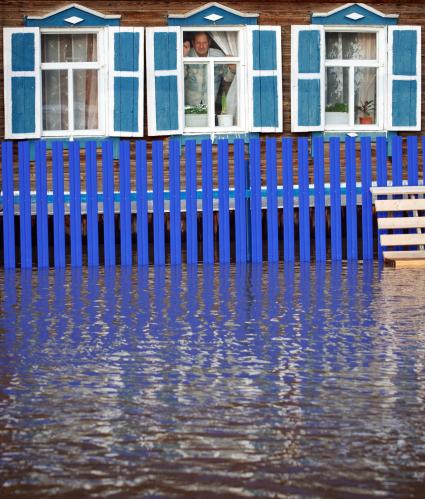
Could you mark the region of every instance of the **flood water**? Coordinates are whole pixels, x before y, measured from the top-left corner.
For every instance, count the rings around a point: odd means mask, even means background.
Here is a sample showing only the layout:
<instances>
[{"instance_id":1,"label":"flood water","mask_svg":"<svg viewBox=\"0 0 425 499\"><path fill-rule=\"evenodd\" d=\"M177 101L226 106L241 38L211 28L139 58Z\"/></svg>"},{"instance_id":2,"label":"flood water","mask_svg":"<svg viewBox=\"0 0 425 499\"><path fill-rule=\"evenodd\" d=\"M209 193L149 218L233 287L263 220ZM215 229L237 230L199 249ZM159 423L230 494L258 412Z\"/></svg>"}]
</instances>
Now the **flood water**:
<instances>
[{"instance_id":1,"label":"flood water","mask_svg":"<svg viewBox=\"0 0 425 499\"><path fill-rule=\"evenodd\" d=\"M353 498L358 497L425 497L425 270L395 270L358 262L351 264L248 265L175 267L75 269L39 271L0 271L0 496L41 497L283 497Z\"/></svg>"}]
</instances>

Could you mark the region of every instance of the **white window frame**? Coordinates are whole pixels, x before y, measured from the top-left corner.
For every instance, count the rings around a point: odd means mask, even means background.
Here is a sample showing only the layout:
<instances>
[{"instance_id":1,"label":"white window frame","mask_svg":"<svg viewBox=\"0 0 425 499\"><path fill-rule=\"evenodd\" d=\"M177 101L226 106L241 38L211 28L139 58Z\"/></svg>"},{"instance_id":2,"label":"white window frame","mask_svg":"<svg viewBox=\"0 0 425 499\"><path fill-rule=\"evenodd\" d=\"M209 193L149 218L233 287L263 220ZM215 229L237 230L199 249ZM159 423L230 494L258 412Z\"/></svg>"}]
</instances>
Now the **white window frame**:
<instances>
[{"instance_id":1,"label":"white window frame","mask_svg":"<svg viewBox=\"0 0 425 499\"><path fill-rule=\"evenodd\" d=\"M332 125L326 124L326 117L324 123L324 131L349 131L353 132L362 131L382 131L386 129L386 116L384 110L384 105L387 101L387 83L386 79L387 73L387 28L380 26L333 26L324 25L325 34L324 47L324 72L323 76L324 94L326 97L326 67L349 67L349 124ZM377 56L376 60L368 60L326 59L326 33L331 32L376 33L376 52ZM375 104L376 123L368 125L354 123L354 90L353 86L354 78L354 67L372 67L377 68L377 85L376 92L377 96Z\"/></svg>"},{"instance_id":2,"label":"white window frame","mask_svg":"<svg viewBox=\"0 0 425 499\"><path fill-rule=\"evenodd\" d=\"M97 34L97 56L98 60L95 62L63 62L45 63L41 62L41 49L40 52L40 115L38 119L40 123L41 136L46 137L70 137L105 136L107 128L106 117L106 107L105 103L108 102L107 75L107 48L108 38L105 33L105 28L101 27L73 28L40 28L40 48L41 46L41 37L45 34ZM42 71L48 69L64 69L68 71L68 98L69 126L68 130L43 130L42 113L43 115L42 88ZM74 130L73 101L73 86L72 71L75 69L98 69L98 122L99 126L97 129L83 130Z\"/></svg>"},{"instance_id":3,"label":"white window frame","mask_svg":"<svg viewBox=\"0 0 425 499\"><path fill-rule=\"evenodd\" d=\"M248 132L248 125L246 112L248 108L247 95L247 79L248 79L246 58L247 50L247 38L245 26L181 26L179 43L181 48L183 45L183 34L189 32L233 31L238 32L238 56L210 57L182 57L182 71L180 92L183 104L180 119L183 126L183 135L197 135L201 133L219 134L224 133L244 133ZM188 63L191 64L208 64L209 68L208 94L209 98L208 106L209 114L209 126L196 128L194 127L186 127L184 121L184 65ZM214 88L214 63L230 64L234 63L238 66L236 74L238 87L237 88L238 101L237 110L237 125L230 127L214 126L215 112L209 112L215 108L214 92L209 91Z\"/></svg>"}]
</instances>

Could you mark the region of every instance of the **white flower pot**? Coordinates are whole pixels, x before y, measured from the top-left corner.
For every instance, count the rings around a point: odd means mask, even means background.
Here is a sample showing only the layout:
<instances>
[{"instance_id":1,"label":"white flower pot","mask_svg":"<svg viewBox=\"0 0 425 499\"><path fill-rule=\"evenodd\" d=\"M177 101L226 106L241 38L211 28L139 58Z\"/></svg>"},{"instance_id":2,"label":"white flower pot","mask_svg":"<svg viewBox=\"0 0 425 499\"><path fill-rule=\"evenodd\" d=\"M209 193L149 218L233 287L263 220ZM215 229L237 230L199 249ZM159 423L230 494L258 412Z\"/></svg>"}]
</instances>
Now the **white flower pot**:
<instances>
[{"instance_id":1,"label":"white flower pot","mask_svg":"<svg viewBox=\"0 0 425 499\"><path fill-rule=\"evenodd\" d=\"M218 120L218 126L223 127L229 127L233 126L233 116L230 114L221 114L217 116Z\"/></svg>"},{"instance_id":2,"label":"white flower pot","mask_svg":"<svg viewBox=\"0 0 425 499\"><path fill-rule=\"evenodd\" d=\"M326 125L333 125L340 124L345 125L343 124L348 124L348 113L346 112L325 112L325 121Z\"/></svg>"},{"instance_id":3,"label":"white flower pot","mask_svg":"<svg viewBox=\"0 0 425 499\"><path fill-rule=\"evenodd\" d=\"M185 114L185 126L188 127L207 127L208 125L208 114Z\"/></svg>"}]
</instances>

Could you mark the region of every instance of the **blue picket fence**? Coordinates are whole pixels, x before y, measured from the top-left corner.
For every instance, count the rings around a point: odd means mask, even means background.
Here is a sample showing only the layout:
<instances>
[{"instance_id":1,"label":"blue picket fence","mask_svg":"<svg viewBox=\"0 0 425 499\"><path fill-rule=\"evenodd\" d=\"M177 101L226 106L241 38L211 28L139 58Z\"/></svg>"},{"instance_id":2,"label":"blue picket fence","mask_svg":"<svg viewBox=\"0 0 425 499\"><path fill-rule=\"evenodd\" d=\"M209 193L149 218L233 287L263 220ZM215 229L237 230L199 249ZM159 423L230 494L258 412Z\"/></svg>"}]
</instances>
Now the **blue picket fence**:
<instances>
[{"instance_id":1,"label":"blue picket fence","mask_svg":"<svg viewBox=\"0 0 425 499\"><path fill-rule=\"evenodd\" d=\"M151 160L148 161L148 144L142 140L135 142L135 159L131 158L129 140L119 143L119 192L114 191L113 146L112 141L104 141L99 155L94 142L86 142L83 148L77 141L67 143L68 159L64 161L64 142L53 142L50 161L46 161L46 142L35 142L35 170L31 169L30 142L20 142L15 159L11 142L2 142L2 188L0 206L3 223L3 263L5 268L47 266L64 267L67 261L73 266L106 264L145 265L152 261L157 265L189 263L244 262L278 261L281 253L285 261L324 261L329 255L333 260L372 259L376 253L370 185L405 184L415 185L424 178L418 160L418 148L425 147L425 137L392 138L390 158L387 140L379 136L373 146L371 137L361 137L360 144L348 135L343 143L336 137L329 140L329 182L325 182L325 145L322 137L313 138L281 139L281 158L277 151L277 138L267 138L264 143L252 138L247 147L243 140L235 140L231 151L227 139L214 144L207 140L202 142L201 164L198 164L196 141L187 141L183 147L177 140L170 140L166 146L160 141L151 142ZM87 217L87 241L83 245L82 230L82 214ZM131 161L135 161L135 191L131 190ZM213 157L217 162L217 188L213 187ZM69 192L64 190L64 167L69 173ZM136 243L132 239L132 213L136 218ZM166 213L169 218L169 244L163 223ZM327 238L326 210L330 211L330 238ZM19 247L15 231L15 215L19 215ZM214 211L218 217L218 243L214 230ZM372 174L372 154L376 155L376 179ZM185 214L185 236L183 241L181 225L183 211ZM18 186L14 185L15 160L18 167ZM35 172L35 191L31 191L31 171ZM53 218L53 230L49 238L49 213ZM47 172L51 174L52 190L47 189ZM153 231L149 231L149 212L153 215ZM358 208L361 204L361 227L358 227ZM163 182L166 170L169 180L167 190ZM314 224L311 223L310 210L314 206ZM265 157L265 170L261 168L261 157ZM53 258L49 259L49 247L53 246ZM283 239L279 234L280 222L283 226ZM152 180L152 189L148 189L149 173ZM104 216L100 231L99 213ZM230 223L230 212L234 213L234 223ZM116 244L116 233L119 228L119 244ZM308 181L312 170L314 183ZM81 166L81 148L85 159ZM403 140L407 154L403 157ZM263 212L267 210L264 228ZM360 147L360 162L356 151ZM278 185L278 173L283 185ZM116 212L120 220L117 228ZM65 221L69 214L69 228ZM299 182L294 184L294 173Z\"/></svg>"}]
</instances>

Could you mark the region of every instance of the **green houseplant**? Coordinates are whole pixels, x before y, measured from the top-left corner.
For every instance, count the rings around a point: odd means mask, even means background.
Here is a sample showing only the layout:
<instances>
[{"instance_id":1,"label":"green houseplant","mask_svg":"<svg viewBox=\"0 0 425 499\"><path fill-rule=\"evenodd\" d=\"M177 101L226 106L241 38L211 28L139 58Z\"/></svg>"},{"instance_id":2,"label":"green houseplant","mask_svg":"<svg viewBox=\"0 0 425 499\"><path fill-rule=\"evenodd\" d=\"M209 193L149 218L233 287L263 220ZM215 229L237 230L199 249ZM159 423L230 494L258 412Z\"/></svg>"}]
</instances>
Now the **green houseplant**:
<instances>
[{"instance_id":1,"label":"green houseplant","mask_svg":"<svg viewBox=\"0 0 425 499\"><path fill-rule=\"evenodd\" d=\"M206 104L201 103L195 106L185 106L185 123L186 127L204 127L208 126L208 109Z\"/></svg>"},{"instance_id":2,"label":"green houseplant","mask_svg":"<svg viewBox=\"0 0 425 499\"><path fill-rule=\"evenodd\" d=\"M223 93L222 97L221 98L221 114L217 115L218 125L224 127L228 127L233 125L233 118L232 114L228 113L227 106L227 95Z\"/></svg>"},{"instance_id":3,"label":"green houseplant","mask_svg":"<svg viewBox=\"0 0 425 499\"><path fill-rule=\"evenodd\" d=\"M373 122L373 118L371 115L373 112L375 108L373 100L365 100L360 102L360 105L356 106L356 109L362 113L362 116L359 117L359 120L360 124L372 124Z\"/></svg>"},{"instance_id":4,"label":"green houseplant","mask_svg":"<svg viewBox=\"0 0 425 499\"><path fill-rule=\"evenodd\" d=\"M343 102L336 102L326 106L325 111L325 121L327 125L339 125L348 123L348 104Z\"/></svg>"}]
</instances>

